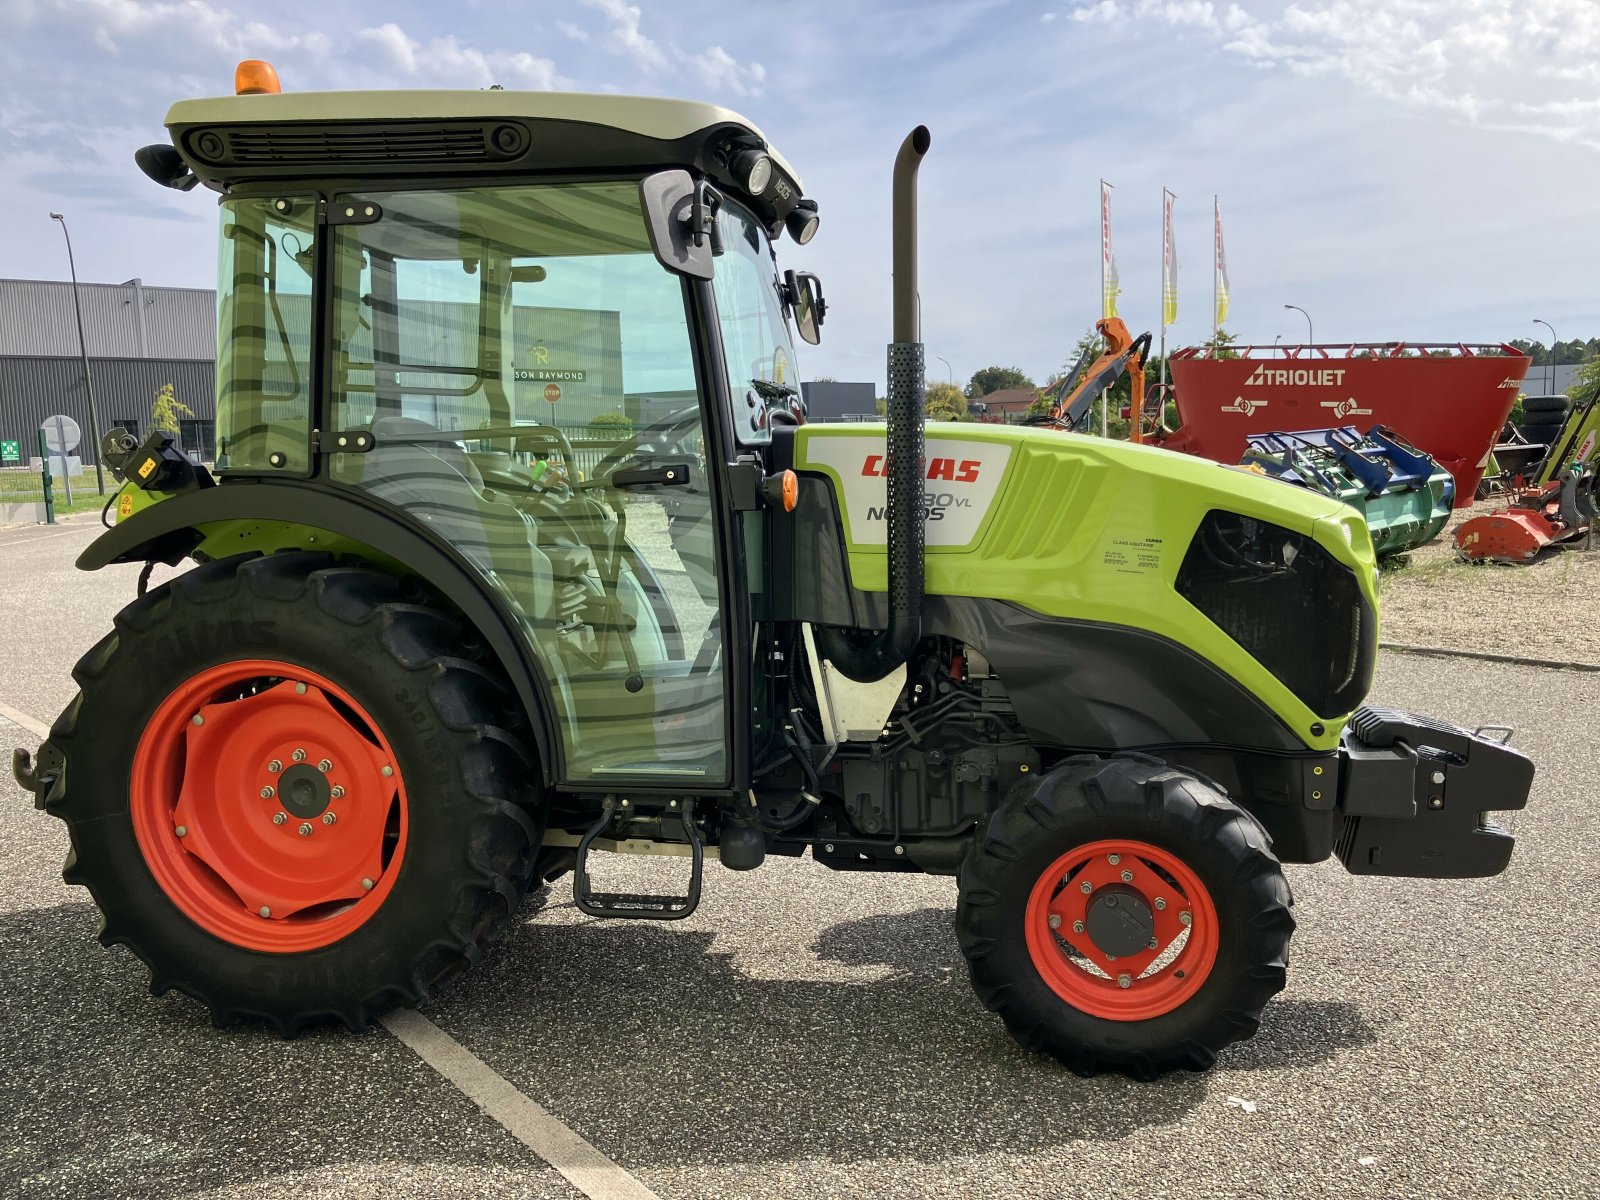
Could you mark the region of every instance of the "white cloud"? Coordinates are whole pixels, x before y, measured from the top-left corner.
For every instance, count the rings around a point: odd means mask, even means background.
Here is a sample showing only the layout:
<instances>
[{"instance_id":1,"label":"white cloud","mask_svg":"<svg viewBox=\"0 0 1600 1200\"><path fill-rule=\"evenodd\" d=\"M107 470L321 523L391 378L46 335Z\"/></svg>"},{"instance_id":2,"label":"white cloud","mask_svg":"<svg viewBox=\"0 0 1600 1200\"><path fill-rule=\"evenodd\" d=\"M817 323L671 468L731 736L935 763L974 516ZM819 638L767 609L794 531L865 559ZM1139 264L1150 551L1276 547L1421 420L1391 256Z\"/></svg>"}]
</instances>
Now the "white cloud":
<instances>
[{"instance_id":1,"label":"white cloud","mask_svg":"<svg viewBox=\"0 0 1600 1200\"><path fill-rule=\"evenodd\" d=\"M640 31L641 11L639 7L628 4L623 0L581 0L586 6L601 13L607 20L612 50L632 58L642 67L652 72L667 67L668 59L661 47Z\"/></svg>"},{"instance_id":2,"label":"white cloud","mask_svg":"<svg viewBox=\"0 0 1600 1200\"><path fill-rule=\"evenodd\" d=\"M522 89L549 90L562 84L551 60L516 51L485 51L460 43L454 36L436 37L425 43L418 42L392 22L378 27L360 30L357 40L376 49L404 82L453 87L485 87L495 84Z\"/></svg>"},{"instance_id":3,"label":"white cloud","mask_svg":"<svg viewBox=\"0 0 1600 1200\"><path fill-rule=\"evenodd\" d=\"M1530 128L1554 138L1600 147L1600 111L1588 103L1600 71L1600 5L1591 0L1547 0L1536 6L1517 0L1327 0L1278 6L1261 3L1219 5L1207 0L1095 0L1070 10L1073 21L1118 26L1131 32L1150 22L1209 33L1225 51L1259 66L1307 76L1335 76L1402 106L1438 111L1464 121L1500 128Z\"/></svg>"},{"instance_id":4,"label":"white cloud","mask_svg":"<svg viewBox=\"0 0 1600 1200\"><path fill-rule=\"evenodd\" d=\"M741 96L760 95L765 77L765 68L756 61L742 66L718 44L697 55L685 56L685 61L709 88L730 91Z\"/></svg>"},{"instance_id":5,"label":"white cloud","mask_svg":"<svg viewBox=\"0 0 1600 1200\"><path fill-rule=\"evenodd\" d=\"M674 67L690 70L707 88L740 96L761 95L766 69L758 62L740 63L719 44L697 52L687 52L674 45L663 47L641 30L641 9L623 0L581 0L584 5L602 14L608 23L609 51L629 58L652 76Z\"/></svg>"},{"instance_id":6,"label":"white cloud","mask_svg":"<svg viewBox=\"0 0 1600 1200\"><path fill-rule=\"evenodd\" d=\"M571 22L565 21L556 21L557 29L566 36L576 41L587 42L590 36L587 31Z\"/></svg>"}]
</instances>

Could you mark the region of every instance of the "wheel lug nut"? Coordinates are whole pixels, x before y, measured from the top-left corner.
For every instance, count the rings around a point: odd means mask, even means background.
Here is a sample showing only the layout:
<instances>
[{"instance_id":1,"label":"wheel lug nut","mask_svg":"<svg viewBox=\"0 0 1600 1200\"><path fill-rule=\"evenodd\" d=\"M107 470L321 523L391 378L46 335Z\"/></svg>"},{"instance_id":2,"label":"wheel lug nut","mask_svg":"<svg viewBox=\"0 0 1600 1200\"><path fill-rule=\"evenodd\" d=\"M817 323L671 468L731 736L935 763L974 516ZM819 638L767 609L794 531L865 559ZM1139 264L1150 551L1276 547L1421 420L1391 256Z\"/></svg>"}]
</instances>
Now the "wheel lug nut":
<instances>
[{"instance_id":1,"label":"wheel lug nut","mask_svg":"<svg viewBox=\"0 0 1600 1200\"><path fill-rule=\"evenodd\" d=\"M1158 949L1158 942L1156 938L1151 938L1148 943L1148 949Z\"/></svg>"},{"instance_id":2,"label":"wheel lug nut","mask_svg":"<svg viewBox=\"0 0 1600 1200\"><path fill-rule=\"evenodd\" d=\"M260 793L261 798L269 799L274 797L275 789L269 785L261 788Z\"/></svg>"},{"instance_id":3,"label":"wheel lug nut","mask_svg":"<svg viewBox=\"0 0 1600 1200\"><path fill-rule=\"evenodd\" d=\"M1081 934L1085 932L1085 924L1081 921L1075 921L1072 927L1074 933Z\"/></svg>"},{"instance_id":4,"label":"wheel lug nut","mask_svg":"<svg viewBox=\"0 0 1600 1200\"><path fill-rule=\"evenodd\" d=\"M1061 925L1062 921L1060 916L1056 914L1051 914L1048 919L1048 924L1051 929L1058 929Z\"/></svg>"},{"instance_id":5,"label":"wheel lug nut","mask_svg":"<svg viewBox=\"0 0 1600 1200\"><path fill-rule=\"evenodd\" d=\"M175 826L175 833L177 837L182 838L186 836L188 832L187 827L182 825Z\"/></svg>"},{"instance_id":6,"label":"wheel lug nut","mask_svg":"<svg viewBox=\"0 0 1600 1200\"><path fill-rule=\"evenodd\" d=\"M271 773L275 774L281 772L283 768L283 764L281 760L275 758L267 764L267 770Z\"/></svg>"},{"instance_id":7,"label":"wheel lug nut","mask_svg":"<svg viewBox=\"0 0 1600 1200\"><path fill-rule=\"evenodd\" d=\"M332 770L332 764L330 760L324 758L318 762L317 769L321 772L325 774Z\"/></svg>"},{"instance_id":8,"label":"wheel lug nut","mask_svg":"<svg viewBox=\"0 0 1600 1200\"><path fill-rule=\"evenodd\" d=\"M307 685L302 682L295 685L295 690L297 694L302 695L306 694L308 690Z\"/></svg>"},{"instance_id":9,"label":"wheel lug nut","mask_svg":"<svg viewBox=\"0 0 1600 1200\"><path fill-rule=\"evenodd\" d=\"M331 797L334 799L342 799L346 793L342 785L334 785L331 790Z\"/></svg>"},{"instance_id":10,"label":"wheel lug nut","mask_svg":"<svg viewBox=\"0 0 1600 1200\"><path fill-rule=\"evenodd\" d=\"M302 836L308 836L313 833L314 827L308 822L304 822L298 828L298 833Z\"/></svg>"},{"instance_id":11,"label":"wheel lug nut","mask_svg":"<svg viewBox=\"0 0 1600 1200\"><path fill-rule=\"evenodd\" d=\"M273 825L281 826L285 824L287 820L287 814L279 810L272 818Z\"/></svg>"},{"instance_id":12,"label":"wheel lug nut","mask_svg":"<svg viewBox=\"0 0 1600 1200\"><path fill-rule=\"evenodd\" d=\"M363 878L361 881L361 885L365 890L370 890L375 886L373 880L369 878Z\"/></svg>"},{"instance_id":13,"label":"wheel lug nut","mask_svg":"<svg viewBox=\"0 0 1600 1200\"><path fill-rule=\"evenodd\" d=\"M391 777L393 774L393 766L385 764L381 769L381 773L383 777ZM627 802L623 801L625 807Z\"/></svg>"},{"instance_id":14,"label":"wheel lug nut","mask_svg":"<svg viewBox=\"0 0 1600 1200\"><path fill-rule=\"evenodd\" d=\"M263 918L270 918L271 914L271 908L263 905L258 911L260 916Z\"/></svg>"},{"instance_id":15,"label":"wheel lug nut","mask_svg":"<svg viewBox=\"0 0 1600 1200\"><path fill-rule=\"evenodd\" d=\"M1179 914L1179 923L1185 926L1190 926L1192 922L1192 915L1188 912L1183 912Z\"/></svg>"},{"instance_id":16,"label":"wheel lug nut","mask_svg":"<svg viewBox=\"0 0 1600 1200\"><path fill-rule=\"evenodd\" d=\"M1117 981L1119 988L1126 989L1131 987L1132 980L1130 974L1123 973L1118 976Z\"/></svg>"},{"instance_id":17,"label":"wheel lug nut","mask_svg":"<svg viewBox=\"0 0 1600 1200\"><path fill-rule=\"evenodd\" d=\"M1133 881L1133 873L1129 870L1123 870L1120 875L1121 880L1126 883Z\"/></svg>"},{"instance_id":18,"label":"wheel lug nut","mask_svg":"<svg viewBox=\"0 0 1600 1200\"><path fill-rule=\"evenodd\" d=\"M337 820L337 816L333 811L325 812L322 818L322 823L326 826L332 826Z\"/></svg>"},{"instance_id":19,"label":"wheel lug nut","mask_svg":"<svg viewBox=\"0 0 1600 1200\"><path fill-rule=\"evenodd\" d=\"M1154 907L1157 911L1164 911L1167 906L1167 903L1165 899L1161 897L1156 897L1153 903Z\"/></svg>"},{"instance_id":20,"label":"wheel lug nut","mask_svg":"<svg viewBox=\"0 0 1600 1200\"><path fill-rule=\"evenodd\" d=\"M196 714L192 719L192 724L196 726L203 726L204 722L204 717L198 714Z\"/></svg>"},{"instance_id":21,"label":"wheel lug nut","mask_svg":"<svg viewBox=\"0 0 1600 1200\"><path fill-rule=\"evenodd\" d=\"M1118 865L1121 860L1120 854L1110 854L1108 857L1108 862L1112 865Z\"/></svg>"},{"instance_id":22,"label":"wheel lug nut","mask_svg":"<svg viewBox=\"0 0 1600 1200\"><path fill-rule=\"evenodd\" d=\"M303 762L307 757L307 753L304 749L298 748L292 752L291 758L296 762Z\"/></svg>"},{"instance_id":23,"label":"wheel lug nut","mask_svg":"<svg viewBox=\"0 0 1600 1200\"><path fill-rule=\"evenodd\" d=\"M1093 886L1091 882L1086 880L1080 884L1080 891L1084 894L1090 894L1093 890Z\"/></svg>"}]
</instances>

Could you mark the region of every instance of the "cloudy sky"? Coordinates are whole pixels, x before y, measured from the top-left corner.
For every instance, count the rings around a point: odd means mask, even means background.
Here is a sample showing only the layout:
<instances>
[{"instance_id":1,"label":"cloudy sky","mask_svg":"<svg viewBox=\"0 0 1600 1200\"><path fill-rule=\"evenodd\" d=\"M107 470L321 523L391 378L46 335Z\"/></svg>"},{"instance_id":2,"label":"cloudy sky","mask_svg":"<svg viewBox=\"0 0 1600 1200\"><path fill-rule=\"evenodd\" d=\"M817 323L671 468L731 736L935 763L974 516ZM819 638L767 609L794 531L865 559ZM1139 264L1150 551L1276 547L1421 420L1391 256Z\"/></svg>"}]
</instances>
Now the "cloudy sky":
<instances>
[{"instance_id":1,"label":"cloudy sky","mask_svg":"<svg viewBox=\"0 0 1600 1200\"><path fill-rule=\"evenodd\" d=\"M178 98L227 92L238 58L272 59L288 89L503 86L679 95L716 101L749 115L796 166L823 213L822 233L804 250L785 242L787 264L821 273L832 305L824 346L805 355L803 373L881 381L888 328L888 177L897 142L918 121L934 132L923 175L922 327L935 377L948 359L957 382L987 363L1015 364L1042 381L1098 313L1098 179L1109 179L1125 316L1137 332L1158 320L1160 189L1175 191L1181 307L1168 344L1204 341L1211 325L1211 196L1221 195L1233 292L1232 328L1249 341L1300 340L1305 322L1286 302L1310 310L1318 340L1483 340L1544 335L1531 318L1550 320L1563 338L1600 334L1594 306L1600 251L1592 214L1600 191L1600 3L1595 0L1240 0L817 0L801 5L759 0L529 0L523 3L343 0L0 0L0 277L64 277L64 252L49 210L68 213L83 279L211 286L214 270L212 197L159 190L132 166L132 150L159 137L165 108Z\"/></svg>"}]
</instances>

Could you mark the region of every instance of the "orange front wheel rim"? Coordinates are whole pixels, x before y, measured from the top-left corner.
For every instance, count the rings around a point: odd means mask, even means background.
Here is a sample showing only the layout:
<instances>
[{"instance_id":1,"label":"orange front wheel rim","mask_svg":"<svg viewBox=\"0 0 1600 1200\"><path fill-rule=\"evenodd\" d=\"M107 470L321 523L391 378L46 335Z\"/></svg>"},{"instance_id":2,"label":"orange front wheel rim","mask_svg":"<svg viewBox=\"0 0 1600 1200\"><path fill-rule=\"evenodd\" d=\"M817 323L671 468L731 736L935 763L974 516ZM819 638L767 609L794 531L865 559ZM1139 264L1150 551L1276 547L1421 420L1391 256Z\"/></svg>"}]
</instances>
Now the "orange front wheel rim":
<instances>
[{"instance_id":1,"label":"orange front wheel rim","mask_svg":"<svg viewBox=\"0 0 1600 1200\"><path fill-rule=\"evenodd\" d=\"M1144 841L1109 839L1081 845L1056 859L1040 876L1031 891L1025 915L1025 939L1030 956L1043 981L1067 1004L1094 1017L1119 1021L1147 1020L1175 1011L1197 994L1215 966L1220 939L1216 906L1197 874L1179 856Z\"/></svg>"},{"instance_id":2,"label":"orange front wheel rim","mask_svg":"<svg viewBox=\"0 0 1600 1200\"><path fill-rule=\"evenodd\" d=\"M136 841L155 880L175 905L206 932L249 950L284 953L311 951L349 935L377 913L391 890L403 860L408 826L405 788L395 755L376 722L352 696L323 675L279 660L251 659L213 666L192 676L166 697L152 714L135 755L130 780L130 811Z\"/></svg>"}]
</instances>

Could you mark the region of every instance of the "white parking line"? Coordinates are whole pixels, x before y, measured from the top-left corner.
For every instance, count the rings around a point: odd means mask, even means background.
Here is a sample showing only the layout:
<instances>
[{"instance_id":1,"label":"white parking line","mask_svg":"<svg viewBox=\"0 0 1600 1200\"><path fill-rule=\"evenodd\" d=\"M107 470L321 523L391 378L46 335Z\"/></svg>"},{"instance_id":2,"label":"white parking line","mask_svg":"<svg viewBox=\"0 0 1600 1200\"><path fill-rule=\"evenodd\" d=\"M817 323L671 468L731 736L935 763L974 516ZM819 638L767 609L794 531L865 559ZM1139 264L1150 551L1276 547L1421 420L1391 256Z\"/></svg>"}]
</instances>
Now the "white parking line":
<instances>
[{"instance_id":1,"label":"white parking line","mask_svg":"<svg viewBox=\"0 0 1600 1200\"><path fill-rule=\"evenodd\" d=\"M0 717L19 726L36 737L45 738L49 735L48 727L29 716L14 709L0 702Z\"/></svg>"},{"instance_id":2,"label":"white parking line","mask_svg":"<svg viewBox=\"0 0 1600 1200\"><path fill-rule=\"evenodd\" d=\"M392 1034L474 1102L480 1109L548 1163L591 1200L660 1200L655 1193L542 1107L516 1089L509 1081L415 1010L401 1009L378 1018ZM41 738L48 737L48 727L31 717L0 702L0 717Z\"/></svg>"},{"instance_id":3,"label":"white parking line","mask_svg":"<svg viewBox=\"0 0 1600 1200\"><path fill-rule=\"evenodd\" d=\"M488 1065L415 1010L401 1009L380 1018L382 1025L495 1120L592 1200L659 1200L655 1193L542 1107L527 1097Z\"/></svg>"}]
</instances>

